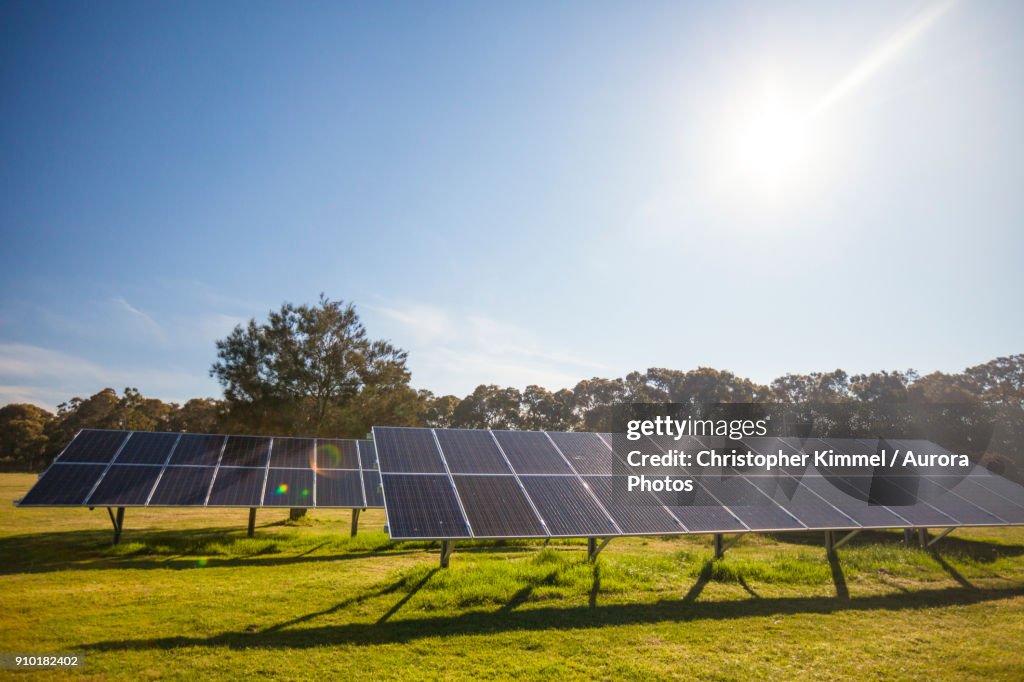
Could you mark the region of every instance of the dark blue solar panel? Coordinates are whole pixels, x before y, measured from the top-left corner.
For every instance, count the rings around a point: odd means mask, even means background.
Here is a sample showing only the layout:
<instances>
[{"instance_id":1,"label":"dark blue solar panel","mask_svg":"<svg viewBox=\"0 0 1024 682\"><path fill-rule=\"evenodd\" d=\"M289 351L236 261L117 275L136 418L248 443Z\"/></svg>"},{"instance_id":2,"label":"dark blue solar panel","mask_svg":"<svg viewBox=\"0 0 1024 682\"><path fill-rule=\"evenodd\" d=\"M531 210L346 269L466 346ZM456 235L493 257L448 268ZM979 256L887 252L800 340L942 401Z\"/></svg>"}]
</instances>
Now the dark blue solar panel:
<instances>
[{"instance_id":1,"label":"dark blue solar panel","mask_svg":"<svg viewBox=\"0 0 1024 682\"><path fill-rule=\"evenodd\" d=\"M511 476L486 475L466 476L455 475L454 481L475 537L546 537L545 530L515 478Z\"/></svg>"},{"instance_id":2,"label":"dark blue solar panel","mask_svg":"<svg viewBox=\"0 0 1024 682\"><path fill-rule=\"evenodd\" d=\"M431 429L388 427L373 427L374 438L381 470L386 473L445 473L445 469Z\"/></svg>"},{"instance_id":3,"label":"dark blue solar panel","mask_svg":"<svg viewBox=\"0 0 1024 682\"><path fill-rule=\"evenodd\" d=\"M244 467L263 467L267 465L270 448L271 438L248 436L229 436L221 460L221 466Z\"/></svg>"},{"instance_id":4,"label":"dark blue solar panel","mask_svg":"<svg viewBox=\"0 0 1024 682\"><path fill-rule=\"evenodd\" d=\"M546 524L551 535L576 537L614 535L620 534L606 514L601 509L581 480L575 476L522 476L521 480L527 492Z\"/></svg>"},{"instance_id":5,"label":"dark blue solar panel","mask_svg":"<svg viewBox=\"0 0 1024 682\"><path fill-rule=\"evenodd\" d=\"M279 468L300 468L311 469L314 463L315 440L310 438L274 438L271 449L270 467Z\"/></svg>"},{"instance_id":6,"label":"dark blue solar panel","mask_svg":"<svg viewBox=\"0 0 1024 682\"><path fill-rule=\"evenodd\" d=\"M41 477L20 502L18 506L44 506L81 505L105 469L105 464L67 464L57 463L50 467Z\"/></svg>"},{"instance_id":7,"label":"dark blue solar panel","mask_svg":"<svg viewBox=\"0 0 1024 682\"><path fill-rule=\"evenodd\" d=\"M361 468L365 470L377 470L378 468L376 449L373 440L360 440L358 443L358 451Z\"/></svg>"},{"instance_id":8,"label":"dark blue solar panel","mask_svg":"<svg viewBox=\"0 0 1024 682\"><path fill-rule=\"evenodd\" d=\"M631 534L656 534L679 533L685 530L652 494L622 494L627 487L624 477L615 478L608 476L585 476L584 480L623 532ZM641 495L649 499L641 499Z\"/></svg>"},{"instance_id":9,"label":"dark blue solar panel","mask_svg":"<svg viewBox=\"0 0 1024 682\"><path fill-rule=\"evenodd\" d=\"M512 474L503 456L490 432L485 430L453 429L442 429L435 432L444 457L451 473Z\"/></svg>"},{"instance_id":10,"label":"dark blue solar panel","mask_svg":"<svg viewBox=\"0 0 1024 682\"><path fill-rule=\"evenodd\" d=\"M268 470L264 468L243 468L239 467L231 468L222 466L218 469L208 501L208 506L232 506L255 507L260 506L262 501L264 480Z\"/></svg>"},{"instance_id":11,"label":"dark blue solar panel","mask_svg":"<svg viewBox=\"0 0 1024 682\"><path fill-rule=\"evenodd\" d=\"M364 507L364 501L362 483L360 472L356 470L322 469L316 473L316 495L317 507L360 508ZM383 506L382 502L379 506Z\"/></svg>"},{"instance_id":12,"label":"dark blue solar panel","mask_svg":"<svg viewBox=\"0 0 1024 682\"><path fill-rule=\"evenodd\" d=\"M613 452L596 433L549 432L549 435L556 446L570 463L577 473L584 475L612 475Z\"/></svg>"},{"instance_id":13,"label":"dark blue solar panel","mask_svg":"<svg viewBox=\"0 0 1024 682\"><path fill-rule=\"evenodd\" d=\"M109 469L92 495L88 498L87 503L91 505L104 506L140 506L145 505L163 467L143 465L115 465Z\"/></svg>"},{"instance_id":14,"label":"dark blue solar panel","mask_svg":"<svg viewBox=\"0 0 1024 682\"><path fill-rule=\"evenodd\" d=\"M292 507L297 508L312 507L314 501L313 494L314 474L312 469L280 468L270 468L267 474L266 484L264 492L263 505L273 507Z\"/></svg>"},{"instance_id":15,"label":"dark blue solar panel","mask_svg":"<svg viewBox=\"0 0 1024 682\"><path fill-rule=\"evenodd\" d=\"M198 434L183 434L172 454L170 465L191 465L216 466L219 460L221 452L225 442L225 436Z\"/></svg>"},{"instance_id":16,"label":"dark blue solar panel","mask_svg":"<svg viewBox=\"0 0 1024 682\"><path fill-rule=\"evenodd\" d=\"M65 463L107 463L111 461L130 432L124 431L82 430L59 456L58 461Z\"/></svg>"},{"instance_id":17,"label":"dark blue solar panel","mask_svg":"<svg viewBox=\"0 0 1024 682\"><path fill-rule=\"evenodd\" d=\"M215 469L211 467L180 466L168 466L163 472L149 502L149 506L199 506L204 505Z\"/></svg>"},{"instance_id":18,"label":"dark blue solar panel","mask_svg":"<svg viewBox=\"0 0 1024 682\"><path fill-rule=\"evenodd\" d=\"M117 457L117 464L142 464L163 465L166 461L179 437L177 433L133 432L131 436L124 445Z\"/></svg>"},{"instance_id":19,"label":"dark blue solar panel","mask_svg":"<svg viewBox=\"0 0 1024 682\"><path fill-rule=\"evenodd\" d=\"M397 539L438 538L469 538L470 533L453 489L451 479L446 475L408 475L383 473L383 478L387 503L387 516L390 536ZM376 437L378 448L380 448L380 438Z\"/></svg>"},{"instance_id":20,"label":"dark blue solar panel","mask_svg":"<svg viewBox=\"0 0 1024 682\"><path fill-rule=\"evenodd\" d=\"M357 441L348 439L318 439L317 444L317 467L323 469L360 469Z\"/></svg>"},{"instance_id":21,"label":"dark blue solar panel","mask_svg":"<svg viewBox=\"0 0 1024 682\"><path fill-rule=\"evenodd\" d=\"M493 433L516 473L523 474L571 474L572 470L544 432L524 432L495 430Z\"/></svg>"}]
</instances>

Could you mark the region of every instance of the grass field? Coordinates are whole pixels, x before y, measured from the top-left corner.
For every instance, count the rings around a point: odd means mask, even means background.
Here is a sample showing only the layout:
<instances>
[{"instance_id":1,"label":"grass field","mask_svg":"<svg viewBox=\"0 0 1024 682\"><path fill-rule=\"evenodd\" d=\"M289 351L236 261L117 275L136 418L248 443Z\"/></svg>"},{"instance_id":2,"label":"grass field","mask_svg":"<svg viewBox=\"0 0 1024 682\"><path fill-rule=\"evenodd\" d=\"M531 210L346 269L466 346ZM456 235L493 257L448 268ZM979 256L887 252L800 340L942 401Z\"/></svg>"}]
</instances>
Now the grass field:
<instances>
[{"instance_id":1,"label":"grass field","mask_svg":"<svg viewBox=\"0 0 1024 682\"><path fill-rule=\"evenodd\" d=\"M383 512L364 513L359 536L349 539L349 513L317 511L298 524L286 524L287 511L260 511L255 539L246 538L246 510L128 510L123 544L113 547L106 511L77 509L19 510L10 505L32 485L34 475L0 474L0 653L84 653L85 669L64 675L85 679L194 679L198 678L371 679L558 677L729 679L1023 679L1024 671L1024 529L964 529L940 541L935 552L905 548L898 533L864 533L828 560L819 534L743 537L722 560L712 561L710 537L615 539L592 565L587 564L585 542L459 545L448 570L438 569L438 546L391 542L382 531ZM60 676L51 670L0 674L23 679Z\"/></svg>"}]
</instances>

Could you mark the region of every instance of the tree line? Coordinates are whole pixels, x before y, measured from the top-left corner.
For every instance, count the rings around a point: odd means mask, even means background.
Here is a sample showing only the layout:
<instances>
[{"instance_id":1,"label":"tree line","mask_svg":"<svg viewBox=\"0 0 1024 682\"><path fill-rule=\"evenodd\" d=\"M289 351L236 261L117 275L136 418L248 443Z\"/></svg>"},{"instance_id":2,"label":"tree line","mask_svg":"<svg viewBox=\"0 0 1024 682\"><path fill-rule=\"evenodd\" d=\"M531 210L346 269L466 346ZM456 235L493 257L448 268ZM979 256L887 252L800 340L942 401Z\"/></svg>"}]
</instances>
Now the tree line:
<instances>
[{"instance_id":1,"label":"tree line","mask_svg":"<svg viewBox=\"0 0 1024 682\"><path fill-rule=\"evenodd\" d=\"M1001 357L953 374L935 372L922 376L912 370L850 374L842 370L785 375L763 385L726 371L703 367L690 370L651 368L618 378L586 378L570 388L553 391L532 384L524 389L483 384L462 398L412 388L406 352L385 341L370 338L352 305L322 297L313 305L285 304L262 322L251 320L217 342L217 358L210 371L224 389L222 398L195 398L181 404L146 397L132 387L120 394L108 387L87 398L75 397L58 407L56 414L30 404L10 404L0 408L0 466L7 470L41 471L80 428L93 428L361 438L375 425L551 430L605 431L612 405L633 402L684 403L696 417L711 404L750 403L784 408L787 418L819 435L910 436L923 424L1012 478L1020 474L1024 431L1024 354Z\"/></svg>"}]
</instances>

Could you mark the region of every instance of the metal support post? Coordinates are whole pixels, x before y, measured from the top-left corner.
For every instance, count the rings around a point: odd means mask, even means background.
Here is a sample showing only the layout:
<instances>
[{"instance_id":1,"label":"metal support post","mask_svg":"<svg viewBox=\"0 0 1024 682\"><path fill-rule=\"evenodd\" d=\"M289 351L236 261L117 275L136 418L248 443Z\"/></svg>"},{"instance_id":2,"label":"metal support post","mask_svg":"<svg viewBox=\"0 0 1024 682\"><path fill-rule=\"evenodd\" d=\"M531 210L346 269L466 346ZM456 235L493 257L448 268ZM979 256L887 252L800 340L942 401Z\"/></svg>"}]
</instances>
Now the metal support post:
<instances>
[{"instance_id":1,"label":"metal support post","mask_svg":"<svg viewBox=\"0 0 1024 682\"><path fill-rule=\"evenodd\" d=\"M835 550L835 537L833 531L824 531L825 539L825 546L827 554L832 554Z\"/></svg>"},{"instance_id":2,"label":"metal support post","mask_svg":"<svg viewBox=\"0 0 1024 682\"><path fill-rule=\"evenodd\" d=\"M955 530L954 526L946 528L929 542L928 542L927 546L930 547L934 545Z\"/></svg>"},{"instance_id":3,"label":"metal support post","mask_svg":"<svg viewBox=\"0 0 1024 682\"><path fill-rule=\"evenodd\" d=\"M610 541L612 537L606 537L599 545L597 542L597 538L588 538L588 561L592 562L596 561L597 556Z\"/></svg>"},{"instance_id":4,"label":"metal support post","mask_svg":"<svg viewBox=\"0 0 1024 682\"><path fill-rule=\"evenodd\" d=\"M844 536L833 544L833 550L837 549L842 546L848 542L861 532L860 528L849 532Z\"/></svg>"},{"instance_id":5,"label":"metal support post","mask_svg":"<svg viewBox=\"0 0 1024 682\"><path fill-rule=\"evenodd\" d=\"M112 508L107 507L108 514L111 520L114 529L113 544L117 545L120 541L124 523L125 507L118 507L117 509L116 516Z\"/></svg>"},{"instance_id":6,"label":"metal support post","mask_svg":"<svg viewBox=\"0 0 1024 682\"><path fill-rule=\"evenodd\" d=\"M928 528L917 528L918 538L918 546L923 549L927 547L929 543L928 540Z\"/></svg>"},{"instance_id":7,"label":"metal support post","mask_svg":"<svg viewBox=\"0 0 1024 682\"><path fill-rule=\"evenodd\" d=\"M356 537L358 530L358 525L360 513L360 509L352 509L351 533L351 537Z\"/></svg>"},{"instance_id":8,"label":"metal support post","mask_svg":"<svg viewBox=\"0 0 1024 682\"><path fill-rule=\"evenodd\" d=\"M441 544L440 567L443 568L448 568L450 557L454 549L455 542L452 540L443 540Z\"/></svg>"},{"instance_id":9,"label":"metal support post","mask_svg":"<svg viewBox=\"0 0 1024 682\"><path fill-rule=\"evenodd\" d=\"M716 533L713 537L714 559L721 559L724 555L723 538L723 534Z\"/></svg>"},{"instance_id":10,"label":"metal support post","mask_svg":"<svg viewBox=\"0 0 1024 682\"><path fill-rule=\"evenodd\" d=\"M256 514L257 508L253 507L249 510L248 531L248 537L253 538L255 533Z\"/></svg>"}]
</instances>

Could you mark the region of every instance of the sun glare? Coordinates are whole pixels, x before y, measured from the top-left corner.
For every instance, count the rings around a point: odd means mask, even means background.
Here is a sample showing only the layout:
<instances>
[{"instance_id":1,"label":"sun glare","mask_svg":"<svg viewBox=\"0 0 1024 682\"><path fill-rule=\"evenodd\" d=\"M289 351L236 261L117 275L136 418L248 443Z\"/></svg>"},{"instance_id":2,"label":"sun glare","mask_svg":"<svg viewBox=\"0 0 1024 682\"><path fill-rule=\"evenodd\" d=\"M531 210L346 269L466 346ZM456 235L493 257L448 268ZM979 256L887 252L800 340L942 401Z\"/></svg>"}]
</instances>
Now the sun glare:
<instances>
[{"instance_id":1,"label":"sun glare","mask_svg":"<svg viewBox=\"0 0 1024 682\"><path fill-rule=\"evenodd\" d=\"M737 122L731 134L733 145L733 168L744 184L757 191L773 194L796 182L805 168L808 154L809 137L805 118L796 107L789 106L779 96L765 96L743 107L744 113Z\"/></svg>"}]
</instances>

